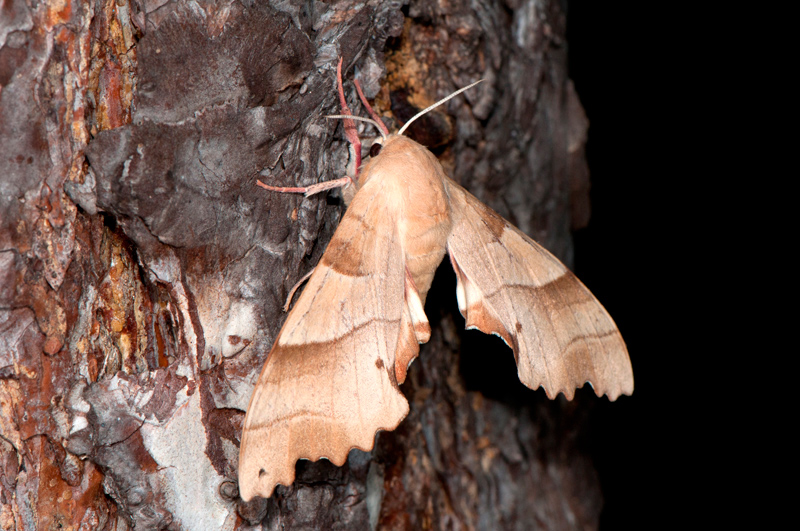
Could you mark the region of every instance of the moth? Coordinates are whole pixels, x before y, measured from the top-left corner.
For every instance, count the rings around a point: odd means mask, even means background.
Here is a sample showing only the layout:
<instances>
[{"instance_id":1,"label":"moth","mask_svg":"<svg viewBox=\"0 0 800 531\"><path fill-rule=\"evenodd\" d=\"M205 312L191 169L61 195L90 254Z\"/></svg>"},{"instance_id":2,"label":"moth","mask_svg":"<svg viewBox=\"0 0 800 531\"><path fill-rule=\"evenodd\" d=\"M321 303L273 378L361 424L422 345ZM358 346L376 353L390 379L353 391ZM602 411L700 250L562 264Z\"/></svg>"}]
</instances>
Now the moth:
<instances>
[{"instance_id":1,"label":"moth","mask_svg":"<svg viewBox=\"0 0 800 531\"><path fill-rule=\"evenodd\" d=\"M610 400L633 391L633 373L626 346L612 318L594 296L558 259L446 176L439 162L425 147L402 135L409 124L435 104L410 120L395 134L390 134L368 105L357 83L358 93L384 138L351 184L356 190L333 237L277 336L257 383L246 414L239 456L239 491L245 502L255 496L270 497L277 484L289 485L294 481L296 460L325 458L340 467L352 449L372 450L377 430L393 431L409 412L409 405L400 390L410 364L432 333L423 306L436 269L447 253L456 274L458 306L468 328L500 336L513 351L522 383L534 390L542 386L550 399L561 393L571 400L576 389L589 382L598 396L607 395ZM346 134L355 147L357 164L361 147L344 97L340 61L337 76Z\"/></svg>"}]
</instances>

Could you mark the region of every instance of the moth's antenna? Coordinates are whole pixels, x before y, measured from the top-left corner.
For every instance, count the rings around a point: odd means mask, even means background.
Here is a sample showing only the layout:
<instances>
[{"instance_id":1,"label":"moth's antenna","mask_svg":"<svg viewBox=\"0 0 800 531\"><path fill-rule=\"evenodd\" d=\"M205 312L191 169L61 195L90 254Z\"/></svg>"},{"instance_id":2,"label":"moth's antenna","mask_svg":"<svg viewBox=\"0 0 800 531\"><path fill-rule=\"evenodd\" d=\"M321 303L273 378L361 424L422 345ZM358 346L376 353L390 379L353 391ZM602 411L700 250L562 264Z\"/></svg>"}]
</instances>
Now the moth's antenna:
<instances>
[{"instance_id":1,"label":"moth's antenna","mask_svg":"<svg viewBox=\"0 0 800 531\"><path fill-rule=\"evenodd\" d=\"M369 123L375 126L378 130L382 137L385 142L386 136L380 124L374 120L369 118L360 117L351 115L326 115L325 118L330 119L350 119Z\"/></svg>"},{"instance_id":2,"label":"moth's antenna","mask_svg":"<svg viewBox=\"0 0 800 531\"><path fill-rule=\"evenodd\" d=\"M405 130L417 119L431 110L439 106L465 91L473 87L479 83L483 81L483 78L467 86L460 89L441 100L421 111L414 116L407 122L403 126L397 133L398 135L402 135Z\"/></svg>"}]
</instances>

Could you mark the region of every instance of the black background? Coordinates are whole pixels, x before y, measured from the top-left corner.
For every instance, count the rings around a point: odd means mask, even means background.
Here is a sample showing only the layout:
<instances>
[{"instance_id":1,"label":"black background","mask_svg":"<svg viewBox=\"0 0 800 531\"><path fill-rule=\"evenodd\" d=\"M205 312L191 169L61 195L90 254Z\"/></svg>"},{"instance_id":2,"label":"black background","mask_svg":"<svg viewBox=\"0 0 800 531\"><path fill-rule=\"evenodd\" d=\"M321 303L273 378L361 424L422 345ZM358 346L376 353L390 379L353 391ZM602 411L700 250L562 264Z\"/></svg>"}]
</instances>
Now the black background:
<instances>
[{"instance_id":1,"label":"black background","mask_svg":"<svg viewBox=\"0 0 800 531\"><path fill-rule=\"evenodd\" d=\"M570 74L590 122L587 155L591 176L592 215L589 226L576 234L576 273L613 315L628 346L634 370L635 393L612 404L602 400L592 420L593 451L605 498L600 530L670 528L685 521L696 496L689 494L702 486L702 470L686 466L689 454L700 451L700 436L689 422L693 389L686 367L704 356L696 338L686 342L680 339L691 328L689 316L702 301L688 296L680 282L694 263L688 239L682 231L687 201L674 191L692 192L683 186L692 169L684 165L688 138L677 130L693 128L693 123L680 128L681 102L675 87L692 84L677 52L686 38L684 26L669 24L667 6L647 3L573 0L568 3L568 34ZM697 409L703 409L703 395L696 398Z\"/></svg>"}]
</instances>

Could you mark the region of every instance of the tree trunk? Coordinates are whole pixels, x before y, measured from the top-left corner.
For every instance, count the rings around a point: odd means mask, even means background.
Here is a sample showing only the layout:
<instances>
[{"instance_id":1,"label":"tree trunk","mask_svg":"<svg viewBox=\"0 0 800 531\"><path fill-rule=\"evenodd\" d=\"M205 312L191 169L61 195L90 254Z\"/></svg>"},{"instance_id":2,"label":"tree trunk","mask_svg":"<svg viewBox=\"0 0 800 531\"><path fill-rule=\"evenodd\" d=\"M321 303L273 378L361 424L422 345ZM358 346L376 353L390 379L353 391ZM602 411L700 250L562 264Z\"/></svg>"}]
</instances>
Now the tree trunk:
<instances>
[{"instance_id":1,"label":"tree trunk","mask_svg":"<svg viewBox=\"0 0 800 531\"><path fill-rule=\"evenodd\" d=\"M269 500L240 501L235 482L243 416L256 378L285 316L281 308L290 288L318 261L344 210L336 192L309 197L266 192L255 186L256 177L275 185L304 185L345 176L348 152L341 125L323 116L339 112L335 79L337 58L344 58L346 93L353 112L364 115L351 82L355 76L391 129L418 110L478 78L486 81L420 120L408 135L431 148L454 179L569 264L572 231L588 219L588 178L583 151L587 123L566 72L564 2L523 0L497 3L415 1L255 2L229 0L176 3L128 0L30 4L15 0L4 3L0 25L0 525L4 529L236 529L253 528L440 529L596 529L603 498L585 445L585 421L595 398L584 389L575 401L549 400L518 382L512 353L499 339L467 331L455 303L455 278L447 262L439 270L425 308L434 330L402 388L412 409L396 431L379 433L374 452L352 451L345 467L300 461L294 485L279 487Z\"/></svg>"}]
</instances>

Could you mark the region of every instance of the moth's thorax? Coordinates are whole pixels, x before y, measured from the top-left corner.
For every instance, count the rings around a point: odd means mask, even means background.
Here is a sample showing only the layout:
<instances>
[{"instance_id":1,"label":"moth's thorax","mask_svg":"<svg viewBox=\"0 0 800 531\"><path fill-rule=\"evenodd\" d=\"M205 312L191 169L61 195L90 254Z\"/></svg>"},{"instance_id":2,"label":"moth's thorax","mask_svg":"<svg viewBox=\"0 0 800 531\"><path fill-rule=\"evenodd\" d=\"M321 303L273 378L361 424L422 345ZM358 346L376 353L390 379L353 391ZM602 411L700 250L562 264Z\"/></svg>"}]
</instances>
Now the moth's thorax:
<instances>
[{"instance_id":1,"label":"moth's thorax","mask_svg":"<svg viewBox=\"0 0 800 531\"><path fill-rule=\"evenodd\" d=\"M360 188L373 179L380 179L382 187L394 198L397 211L401 214L398 218L398 231L406 256L407 265L423 301L430 287L435 271L445 254L447 237L450 230L451 220L444 182L446 178L441 166L433 154L420 144L404 136L392 135L387 138L379 154L364 165L359 181Z\"/></svg>"}]
</instances>

